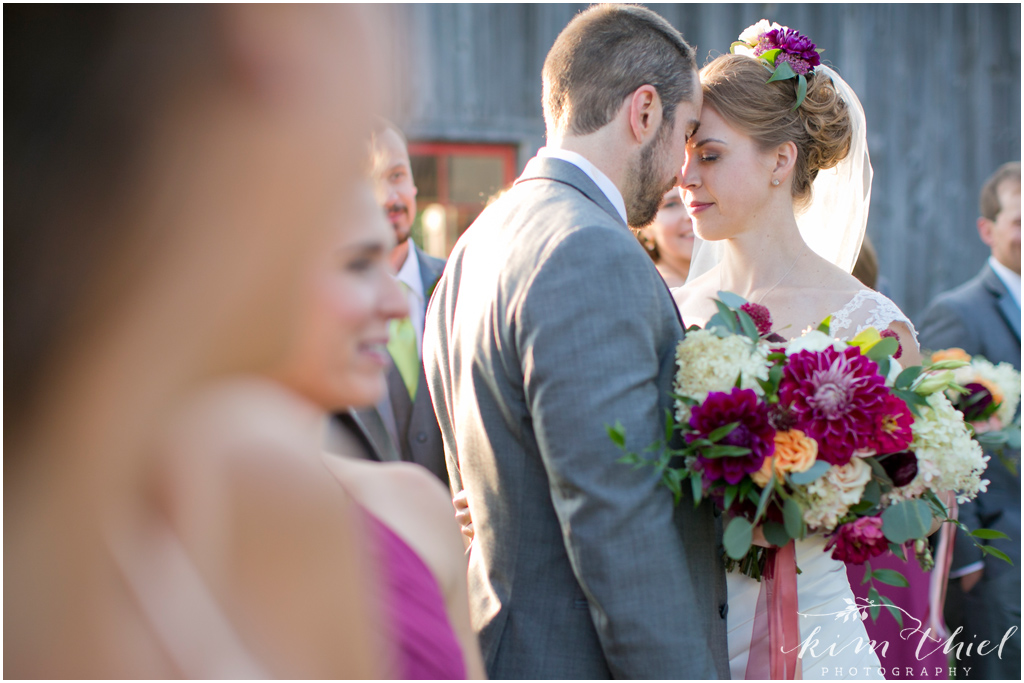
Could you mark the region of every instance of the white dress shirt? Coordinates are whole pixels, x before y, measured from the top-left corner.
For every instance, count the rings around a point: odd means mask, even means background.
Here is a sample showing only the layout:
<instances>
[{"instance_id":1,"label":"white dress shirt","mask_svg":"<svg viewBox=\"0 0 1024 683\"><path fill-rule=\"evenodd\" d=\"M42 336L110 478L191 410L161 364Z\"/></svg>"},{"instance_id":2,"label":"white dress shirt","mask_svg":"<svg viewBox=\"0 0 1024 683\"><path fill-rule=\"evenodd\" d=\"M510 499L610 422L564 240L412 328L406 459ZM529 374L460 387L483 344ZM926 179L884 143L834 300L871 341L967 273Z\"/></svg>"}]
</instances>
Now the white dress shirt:
<instances>
[{"instance_id":1,"label":"white dress shirt","mask_svg":"<svg viewBox=\"0 0 1024 683\"><path fill-rule=\"evenodd\" d=\"M626 210L622 194L612 181L599 169L587 159L578 153L563 149L548 147L542 147L535 156L542 157L556 158L565 161L574 165L584 172L599 188L605 195L616 209L624 222L628 223L626 215Z\"/></svg>"},{"instance_id":2,"label":"white dress shirt","mask_svg":"<svg viewBox=\"0 0 1024 683\"><path fill-rule=\"evenodd\" d=\"M1009 291L1019 309L1021 306L1021 296L1022 282L1021 275L1013 271L1001 263L994 257L990 255L988 262L990 266Z\"/></svg>"}]
</instances>

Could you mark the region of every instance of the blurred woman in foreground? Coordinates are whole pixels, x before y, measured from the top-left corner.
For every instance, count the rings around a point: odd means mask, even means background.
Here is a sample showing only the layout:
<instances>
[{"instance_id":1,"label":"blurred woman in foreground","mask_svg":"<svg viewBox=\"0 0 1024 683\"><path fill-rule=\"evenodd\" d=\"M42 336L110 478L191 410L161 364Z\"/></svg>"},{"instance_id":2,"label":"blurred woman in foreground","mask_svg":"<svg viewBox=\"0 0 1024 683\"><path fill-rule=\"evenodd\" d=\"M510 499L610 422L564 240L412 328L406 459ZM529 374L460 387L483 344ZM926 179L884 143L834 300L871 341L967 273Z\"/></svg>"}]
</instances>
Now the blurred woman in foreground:
<instances>
[{"instance_id":1,"label":"blurred woman in foreground","mask_svg":"<svg viewBox=\"0 0 1024 683\"><path fill-rule=\"evenodd\" d=\"M371 582L352 509L322 468L279 452L304 453L308 445L301 427L311 411L276 392L256 387L224 409L242 434L259 424L258 445L275 438L277 449L252 448L246 461L188 459L167 463L168 418L201 382L230 373L263 370L277 364L294 317L300 279L348 202L375 99L368 72L345 67L365 61L358 9L328 6L117 6L21 6L5 9L5 234L7 239L5 377L5 673L16 678L372 677L379 674L379 640L364 627L373 614L366 597ZM207 532L199 539L178 532L177 515L203 521ZM221 421L214 434L230 438Z\"/></svg>"}]
</instances>

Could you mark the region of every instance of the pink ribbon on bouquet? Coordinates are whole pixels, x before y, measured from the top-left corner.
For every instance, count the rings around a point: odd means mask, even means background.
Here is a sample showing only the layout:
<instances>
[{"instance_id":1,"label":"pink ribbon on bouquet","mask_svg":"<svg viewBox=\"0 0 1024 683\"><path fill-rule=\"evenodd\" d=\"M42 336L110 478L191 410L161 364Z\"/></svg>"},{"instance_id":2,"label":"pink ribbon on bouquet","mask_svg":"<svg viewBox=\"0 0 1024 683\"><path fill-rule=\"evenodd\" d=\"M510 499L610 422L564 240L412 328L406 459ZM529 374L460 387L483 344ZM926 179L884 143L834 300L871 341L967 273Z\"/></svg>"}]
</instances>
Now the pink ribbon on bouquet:
<instances>
[{"instance_id":1,"label":"pink ribbon on bouquet","mask_svg":"<svg viewBox=\"0 0 1024 683\"><path fill-rule=\"evenodd\" d=\"M798 657L800 647L795 552L795 542L791 541L782 547L768 549L758 598L753 627L753 632L745 675L746 679L794 680L799 678Z\"/></svg>"},{"instance_id":2,"label":"pink ribbon on bouquet","mask_svg":"<svg viewBox=\"0 0 1024 683\"><path fill-rule=\"evenodd\" d=\"M952 524L947 523L942 525L939 531L939 538L934 556L935 564L930 576L929 595L929 611L926 628L930 628L932 633L940 639L945 639L949 637L949 631L944 622L943 614L949 573L951 567L955 528ZM949 507L949 518L958 519L958 508L955 498Z\"/></svg>"}]
</instances>

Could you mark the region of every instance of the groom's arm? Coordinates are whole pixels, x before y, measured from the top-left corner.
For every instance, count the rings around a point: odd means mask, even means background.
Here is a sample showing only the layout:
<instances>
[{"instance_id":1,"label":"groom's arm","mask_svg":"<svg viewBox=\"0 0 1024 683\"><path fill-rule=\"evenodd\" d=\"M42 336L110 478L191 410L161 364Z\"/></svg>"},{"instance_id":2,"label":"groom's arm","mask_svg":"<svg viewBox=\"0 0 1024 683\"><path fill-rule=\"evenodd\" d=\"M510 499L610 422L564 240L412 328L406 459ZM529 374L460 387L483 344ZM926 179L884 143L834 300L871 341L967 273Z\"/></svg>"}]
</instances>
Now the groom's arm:
<instances>
[{"instance_id":1,"label":"groom's arm","mask_svg":"<svg viewBox=\"0 0 1024 683\"><path fill-rule=\"evenodd\" d=\"M636 469L616 461L623 455L611 442L605 428L619 420L625 428L629 447L636 452L663 437L664 417L661 407L659 341L662 350L681 334L673 318L665 317L667 294L660 296L662 285L627 232L593 228L571 234L542 262L517 312L516 338L522 366L526 396L538 444L550 482L550 490L571 564L585 596L611 672L620 678L717 678L697 608L698 602L685 558L686 552L713 552L713 548L687 548L673 519L672 497L653 468Z\"/></svg>"}]
</instances>

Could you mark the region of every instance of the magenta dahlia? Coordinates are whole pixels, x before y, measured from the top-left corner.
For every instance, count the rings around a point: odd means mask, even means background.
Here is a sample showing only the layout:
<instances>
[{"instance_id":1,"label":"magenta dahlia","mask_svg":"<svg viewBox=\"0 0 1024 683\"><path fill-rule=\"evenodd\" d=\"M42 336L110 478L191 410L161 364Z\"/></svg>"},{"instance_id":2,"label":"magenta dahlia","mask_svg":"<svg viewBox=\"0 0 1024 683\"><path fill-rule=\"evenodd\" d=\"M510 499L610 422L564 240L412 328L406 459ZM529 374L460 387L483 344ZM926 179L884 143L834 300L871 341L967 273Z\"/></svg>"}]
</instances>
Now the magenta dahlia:
<instances>
[{"instance_id":1,"label":"magenta dahlia","mask_svg":"<svg viewBox=\"0 0 1024 683\"><path fill-rule=\"evenodd\" d=\"M822 351L801 351L789 357L779 387L779 396L796 428L818 441L820 459L835 465L844 465L848 463L854 451L868 446L875 431L875 425L886 413L888 392L875 362L862 355L857 347L848 347L840 352L828 347Z\"/></svg>"},{"instance_id":2,"label":"magenta dahlia","mask_svg":"<svg viewBox=\"0 0 1024 683\"><path fill-rule=\"evenodd\" d=\"M714 430L737 421L739 425L717 443L721 445L741 446L751 450L748 454L737 456L709 457L698 451L697 455L698 467L702 470L705 483L721 479L730 484L738 484L743 477L760 469L766 456L770 456L774 450L775 431L768 422L768 406L750 389L733 388L730 392L711 392L703 403L691 409L690 427L697 431L686 436L688 442L708 437Z\"/></svg>"},{"instance_id":3,"label":"magenta dahlia","mask_svg":"<svg viewBox=\"0 0 1024 683\"><path fill-rule=\"evenodd\" d=\"M912 426L914 421L913 416L905 401L891 394L886 394L884 404L876 416L876 420L873 424L873 432L868 447L881 454L892 453L905 450L910 444L913 438Z\"/></svg>"},{"instance_id":4,"label":"magenta dahlia","mask_svg":"<svg viewBox=\"0 0 1024 683\"><path fill-rule=\"evenodd\" d=\"M856 564L862 564L872 558L885 553L888 549L888 541L882 531L882 519L876 516L858 518L854 521L840 526L831 536L824 550L833 549L832 558L839 561Z\"/></svg>"}]
</instances>

